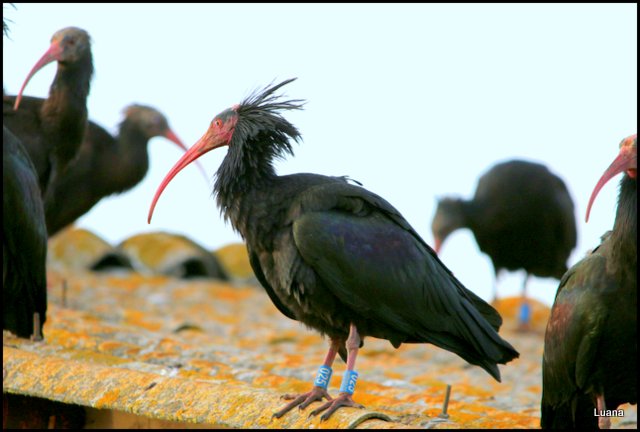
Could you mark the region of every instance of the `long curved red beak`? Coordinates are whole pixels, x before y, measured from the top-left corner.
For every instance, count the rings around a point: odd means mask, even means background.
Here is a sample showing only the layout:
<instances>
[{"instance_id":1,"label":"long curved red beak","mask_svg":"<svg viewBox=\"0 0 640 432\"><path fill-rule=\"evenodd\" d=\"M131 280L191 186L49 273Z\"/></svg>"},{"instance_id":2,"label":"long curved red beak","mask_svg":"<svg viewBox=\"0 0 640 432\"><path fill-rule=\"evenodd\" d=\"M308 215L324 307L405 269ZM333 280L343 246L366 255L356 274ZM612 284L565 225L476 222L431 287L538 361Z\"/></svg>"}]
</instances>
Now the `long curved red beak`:
<instances>
[{"instance_id":1,"label":"long curved red beak","mask_svg":"<svg viewBox=\"0 0 640 432\"><path fill-rule=\"evenodd\" d=\"M170 128L165 131L164 137L174 143L186 152L189 150L186 146L177 136ZM203 166L196 160L196 164L204 177L208 185L209 180Z\"/></svg>"},{"instance_id":2,"label":"long curved red beak","mask_svg":"<svg viewBox=\"0 0 640 432\"><path fill-rule=\"evenodd\" d=\"M148 223L150 223L155 207L160 196L166 187L177 174L188 165L206 153L216 148L228 144L228 140L224 139L224 137L215 134L209 129L177 162L165 177L156 192L149 210L148 217Z\"/></svg>"},{"instance_id":3,"label":"long curved red beak","mask_svg":"<svg viewBox=\"0 0 640 432\"><path fill-rule=\"evenodd\" d=\"M637 171L637 148L636 143L637 139L637 135L633 135L623 140L619 154L607 169L596 185L591 195L588 205L586 215L586 222L588 222L591 208L599 192L608 181L619 173L627 171L629 176L635 178Z\"/></svg>"},{"instance_id":4,"label":"long curved red beak","mask_svg":"<svg viewBox=\"0 0 640 432\"><path fill-rule=\"evenodd\" d=\"M18 109L22 96L23 92L31 78L41 69L46 65L58 59L62 53L62 46L57 40L51 43L49 48L33 67L29 73L22 86L16 98L14 105L14 111Z\"/></svg>"}]
</instances>

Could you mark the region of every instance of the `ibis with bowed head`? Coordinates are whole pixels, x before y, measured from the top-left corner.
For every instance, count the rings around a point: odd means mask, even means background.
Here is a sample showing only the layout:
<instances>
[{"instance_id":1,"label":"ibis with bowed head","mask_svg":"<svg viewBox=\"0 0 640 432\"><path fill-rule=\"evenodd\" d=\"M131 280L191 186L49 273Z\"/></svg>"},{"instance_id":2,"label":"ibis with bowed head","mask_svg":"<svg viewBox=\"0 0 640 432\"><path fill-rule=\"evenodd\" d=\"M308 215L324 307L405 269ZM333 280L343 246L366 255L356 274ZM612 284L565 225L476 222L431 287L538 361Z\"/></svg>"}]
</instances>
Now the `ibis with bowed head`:
<instances>
[{"instance_id":1,"label":"ibis with bowed head","mask_svg":"<svg viewBox=\"0 0 640 432\"><path fill-rule=\"evenodd\" d=\"M440 199L432 222L432 231L435 242L435 252L440 253L443 244L449 235L460 228L470 228L481 251L490 257L494 270L494 301L497 301L497 282L499 273L504 270L512 271L524 269L526 273L522 290L522 302L519 317L519 330L530 329L530 307L527 301L526 286L530 275L560 279L568 269L567 261L577 242L577 233L573 201L563 180L541 164L523 160L511 160L497 164L480 177L473 199L469 200L449 197Z\"/></svg>"}]
</instances>

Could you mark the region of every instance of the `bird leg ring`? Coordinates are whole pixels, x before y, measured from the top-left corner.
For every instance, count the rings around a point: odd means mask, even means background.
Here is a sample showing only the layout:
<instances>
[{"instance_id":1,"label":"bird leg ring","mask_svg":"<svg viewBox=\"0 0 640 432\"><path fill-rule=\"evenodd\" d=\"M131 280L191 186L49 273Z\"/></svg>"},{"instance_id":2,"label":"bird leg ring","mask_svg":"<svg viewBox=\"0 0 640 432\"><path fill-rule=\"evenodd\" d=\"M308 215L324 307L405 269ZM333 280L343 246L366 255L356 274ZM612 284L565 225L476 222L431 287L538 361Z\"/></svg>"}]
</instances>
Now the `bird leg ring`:
<instances>
[{"instance_id":1,"label":"bird leg ring","mask_svg":"<svg viewBox=\"0 0 640 432\"><path fill-rule=\"evenodd\" d=\"M304 409L313 402L317 401L321 401L325 398L331 402L332 398L327 391L327 389L332 373L331 366L333 363L340 346L340 341L332 339L330 348L323 364L319 369L316 377L314 381L314 386L311 391L300 395L296 395L286 394L282 396L283 399L292 401L279 411L273 414L273 417L279 418L297 406L300 410Z\"/></svg>"},{"instance_id":2,"label":"bird leg ring","mask_svg":"<svg viewBox=\"0 0 640 432\"><path fill-rule=\"evenodd\" d=\"M358 374L354 369L356 359L361 340L355 325L351 324L349 336L346 343L347 353L347 370L343 378L339 396L316 409L309 414L309 416L314 416L326 410L326 411L321 417L321 421L327 420L335 411L341 407L345 407L364 408L364 406L353 401L352 396L355 389L355 385L357 380Z\"/></svg>"}]
</instances>

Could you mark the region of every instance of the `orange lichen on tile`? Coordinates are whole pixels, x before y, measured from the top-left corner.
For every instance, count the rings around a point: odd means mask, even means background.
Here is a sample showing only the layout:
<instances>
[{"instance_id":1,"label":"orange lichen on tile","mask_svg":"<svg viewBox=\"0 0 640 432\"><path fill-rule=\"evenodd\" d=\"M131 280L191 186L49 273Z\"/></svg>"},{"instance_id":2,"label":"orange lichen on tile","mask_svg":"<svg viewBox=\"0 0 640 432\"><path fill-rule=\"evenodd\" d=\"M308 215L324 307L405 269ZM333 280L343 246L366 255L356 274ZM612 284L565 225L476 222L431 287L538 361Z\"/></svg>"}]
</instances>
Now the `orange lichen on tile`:
<instances>
[{"instance_id":1,"label":"orange lichen on tile","mask_svg":"<svg viewBox=\"0 0 640 432\"><path fill-rule=\"evenodd\" d=\"M111 406L118 400L120 395L120 391L117 387L104 393L102 397L94 402L96 408L100 408L106 406Z\"/></svg>"},{"instance_id":2,"label":"orange lichen on tile","mask_svg":"<svg viewBox=\"0 0 640 432\"><path fill-rule=\"evenodd\" d=\"M530 386L526 389L529 391L533 393L542 394L542 386L540 385L533 385L535 386Z\"/></svg>"},{"instance_id":3,"label":"orange lichen on tile","mask_svg":"<svg viewBox=\"0 0 640 432\"><path fill-rule=\"evenodd\" d=\"M267 388L277 388L281 386L288 379L278 375L270 374L266 374L255 378L254 383L259 386Z\"/></svg>"},{"instance_id":4,"label":"orange lichen on tile","mask_svg":"<svg viewBox=\"0 0 640 432\"><path fill-rule=\"evenodd\" d=\"M428 373L421 374L413 377L410 381L415 384L425 386L433 387L440 386L444 386L443 382L437 378L437 374L432 372L426 372Z\"/></svg>"},{"instance_id":5,"label":"orange lichen on tile","mask_svg":"<svg viewBox=\"0 0 640 432\"><path fill-rule=\"evenodd\" d=\"M108 409L116 409L160 419L250 428L343 428L371 413L381 412L390 415L395 423L369 419L362 426L434 428L515 428L538 427L543 338L540 333L518 333L509 328L513 324L507 320L501 334L521 352L521 358L500 367L503 383L498 383L479 367L469 365L458 357L432 345L406 343L396 350L386 341L368 337L359 353L356 370L360 373L354 400L365 405L366 410L340 409L329 422L320 422L318 417L308 418L308 413L321 404L316 402L303 411L293 410L281 419L272 419L271 414L285 405L280 395L307 393L329 346L328 339L281 314L261 288L236 286L213 281L186 280L140 275L99 275L86 272L50 271L49 306L45 328L45 342L36 344L11 340L5 343L6 390L92 406L98 402ZM328 392L336 397L346 365L337 358ZM452 385L448 422L437 422L444 399L446 384ZM62 280L67 280L67 308L60 307Z\"/></svg>"},{"instance_id":6,"label":"orange lichen on tile","mask_svg":"<svg viewBox=\"0 0 640 432\"><path fill-rule=\"evenodd\" d=\"M405 374L397 372L389 370L388 370L384 372L384 375L389 378L396 379L403 379Z\"/></svg>"},{"instance_id":7,"label":"orange lichen on tile","mask_svg":"<svg viewBox=\"0 0 640 432\"><path fill-rule=\"evenodd\" d=\"M156 331L162 329L162 324L158 322L154 319L149 319L148 315L143 311L124 309L124 322L128 324L144 328L149 330Z\"/></svg>"},{"instance_id":8,"label":"orange lichen on tile","mask_svg":"<svg viewBox=\"0 0 640 432\"><path fill-rule=\"evenodd\" d=\"M98 345L98 350L102 352L110 352L117 351L132 350L136 351L140 349L140 348L132 344L122 342L118 341L104 341Z\"/></svg>"},{"instance_id":9,"label":"orange lichen on tile","mask_svg":"<svg viewBox=\"0 0 640 432\"><path fill-rule=\"evenodd\" d=\"M244 300L254 294L250 288L230 288L224 287L216 290L215 295L216 300L222 301L239 302Z\"/></svg>"},{"instance_id":10,"label":"orange lichen on tile","mask_svg":"<svg viewBox=\"0 0 640 432\"><path fill-rule=\"evenodd\" d=\"M62 347L67 348L90 348L95 349L98 342L92 337L85 334L73 332L59 328L47 328L45 323L45 329L43 332L47 341L58 344Z\"/></svg>"},{"instance_id":11,"label":"orange lichen on tile","mask_svg":"<svg viewBox=\"0 0 640 432\"><path fill-rule=\"evenodd\" d=\"M168 283L171 279L170 277L162 275L144 275L132 272L125 277L120 276L107 275L104 282L114 289L123 289L129 291L134 291L138 289L143 285L155 285L162 286Z\"/></svg>"}]
</instances>

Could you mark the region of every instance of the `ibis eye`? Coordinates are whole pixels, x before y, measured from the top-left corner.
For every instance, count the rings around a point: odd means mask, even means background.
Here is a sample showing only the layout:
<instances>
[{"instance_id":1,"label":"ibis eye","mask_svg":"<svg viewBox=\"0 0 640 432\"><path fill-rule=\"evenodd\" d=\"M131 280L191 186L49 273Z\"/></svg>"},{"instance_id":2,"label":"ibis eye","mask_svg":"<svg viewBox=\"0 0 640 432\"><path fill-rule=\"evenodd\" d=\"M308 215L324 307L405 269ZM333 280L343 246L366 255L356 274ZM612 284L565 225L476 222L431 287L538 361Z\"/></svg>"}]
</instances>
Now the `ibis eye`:
<instances>
[{"instance_id":1,"label":"ibis eye","mask_svg":"<svg viewBox=\"0 0 640 432\"><path fill-rule=\"evenodd\" d=\"M221 128L222 124L221 120L220 119L216 119L215 122L215 126L219 128Z\"/></svg>"}]
</instances>

